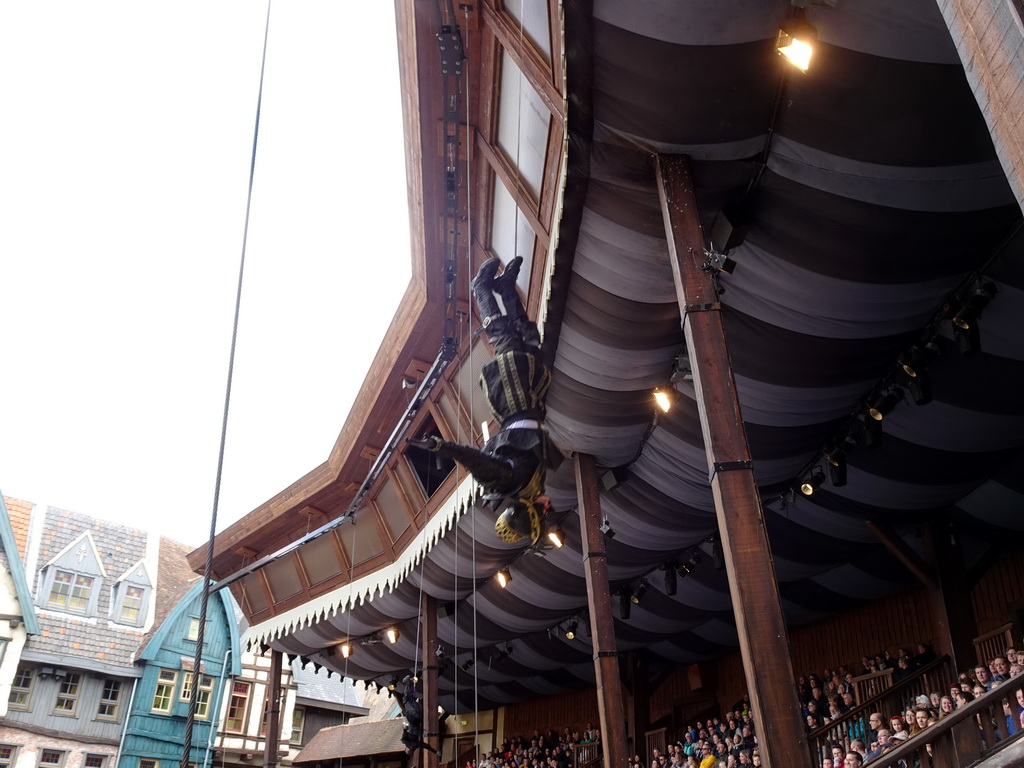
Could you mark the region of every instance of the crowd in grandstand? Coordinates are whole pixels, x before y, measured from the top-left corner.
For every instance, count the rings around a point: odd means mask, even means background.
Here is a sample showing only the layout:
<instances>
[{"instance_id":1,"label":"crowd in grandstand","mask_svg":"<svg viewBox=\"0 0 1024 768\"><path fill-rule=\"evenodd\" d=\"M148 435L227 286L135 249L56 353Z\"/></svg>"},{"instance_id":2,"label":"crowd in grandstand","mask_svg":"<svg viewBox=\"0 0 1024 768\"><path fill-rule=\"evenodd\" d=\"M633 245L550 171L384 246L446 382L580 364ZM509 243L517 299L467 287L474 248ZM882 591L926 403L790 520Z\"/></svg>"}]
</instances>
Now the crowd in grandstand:
<instances>
[{"instance_id":1,"label":"crowd in grandstand","mask_svg":"<svg viewBox=\"0 0 1024 768\"><path fill-rule=\"evenodd\" d=\"M948 693L937 691L915 697L898 713L871 712L860 726L847 731L847 737L828 745L821 756L821 768L857 768L878 758L907 739L918 734L986 692L1024 672L1024 652L1018 661L1016 650L1010 647L1004 654L963 673L949 685ZM683 727L680 739L646 757L636 754L628 768L729 768L761 765L754 722L746 696L722 717L709 719ZM847 665L799 677L797 691L809 731L823 727L856 708L854 680L859 676L892 668L893 684L938 658L927 644L919 645L915 654L901 648L894 657L885 652L863 657L856 671ZM573 751L577 745L600 742L600 732L589 723L584 730L566 729L506 740L497 751L485 754L477 764L469 763L465 768L573 768ZM1017 691L1015 702L1004 702L1007 733L1024 728L1024 691Z\"/></svg>"},{"instance_id":2,"label":"crowd in grandstand","mask_svg":"<svg viewBox=\"0 0 1024 768\"><path fill-rule=\"evenodd\" d=\"M1008 648L1005 653L960 674L957 680L949 682L948 695L936 690L927 695L919 695L907 701L901 711L887 716L881 712L869 713L861 722L853 721L845 731L846 737L826 747L821 758L821 768L857 768L880 757L906 739L924 732L931 726L982 695L1024 672L1024 653L1019 660L1015 648ZM813 674L799 677L797 688L808 731L814 731L839 719L859 705L854 700L854 673L847 667L841 666L834 670L827 670L820 676ZM901 648L894 658L886 652L862 658L859 676L892 669L892 684L913 675L916 670L936 660L936 655L927 644L921 644L916 655ZM1003 701L1006 733L1014 733L1024 727L1024 691L1018 690L1014 701Z\"/></svg>"}]
</instances>

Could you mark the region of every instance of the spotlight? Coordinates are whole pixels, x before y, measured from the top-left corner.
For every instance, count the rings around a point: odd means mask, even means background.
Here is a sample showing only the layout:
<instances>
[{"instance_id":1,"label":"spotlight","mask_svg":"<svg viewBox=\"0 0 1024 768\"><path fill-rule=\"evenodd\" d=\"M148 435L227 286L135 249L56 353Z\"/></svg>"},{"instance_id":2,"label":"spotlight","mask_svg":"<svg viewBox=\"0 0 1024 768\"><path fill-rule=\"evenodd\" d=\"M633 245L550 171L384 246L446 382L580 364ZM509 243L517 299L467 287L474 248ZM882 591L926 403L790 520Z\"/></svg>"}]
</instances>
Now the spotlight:
<instances>
[{"instance_id":1,"label":"spotlight","mask_svg":"<svg viewBox=\"0 0 1024 768\"><path fill-rule=\"evenodd\" d=\"M724 272L728 274L732 274L736 266L736 262L723 253L712 250L710 251L704 251L708 261L703 265L703 270L711 272Z\"/></svg>"},{"instance_id":2,"label":"spotlight","mask_svg":"<svg viewBox=\"0 0 1024 768\"><path fill-rule=\"evenodd\" d=\"M512 580L510 569L506 568L505 569L501 569L496 572L495 577L499 585L504 590Z\"/></svg>"},{"instance_id":3,"label":"spotlight","mask_svg":"<svg viewBox=\"0 0 1024 768\"><path fill-rule=\"evenodd\" d=\"M599 531L605 535L606 537L610 539L615 537L615 532L612 528L610 522L608 518L604 518L600 527L599 526Z\"/></svg>"},{"instance_id":4,"label":"spotlight","mask_svg":"<svg viewBox=\"0 0 1024 768\"><path fill-rule=\"evenodd\" d=\"M666 413L669 412L678 394L673 387L659 387L654 390L653 395L656 403L661 410Z\"/></svg>"},{"instance_id":5,"label":"spotlight","mask_svg":"<svg viewBox=\"0 0 1024 768\"><path fill-rule=\"evenodd\" d=\"M674 596L677 592L677 576L676 571L670 563L666 563L661 566L664 571L664 578L665 594L669 596Z\"/></svg>"},{"instance_id":6,"label":"spotlight","mask_svg":"<svg viewBox=\"0 0 1024 768\"><path fill-rule=\"evenodd\" d=\"M881 422L894 408L903 398L904 394L902 389L898 387L884 394L877 397L868 403L868 413L871 418Z\"/></svg>"},{"instance_id":7,"label":"spotlight","mask_svg":"<svg viewBox=\"0 0 1024 768\"><path fill-rule=\"evenodd\" d=\"M399 630L395 627L390 627L385 630L385 635L389 643L393 645L397 643L399 639L400 635Z\"/></svg>"},{"instance_id":8,"label":"spotlight","mask_svg":"<svg viewBox=\"0 0 1024 768\"><path fill-rule=\"evenodd\" d=\"M638 605L647 591L647 584L645 580L641 580L635 589L633 589L629 596L629 600L635 605Z\"/></svg>"},{"instance_id":9,"label":"spotlight","mask_svg":"<svg viewBox=\"0 0 1024 768\"><path fill-rule=\"evenodd\" d=\"M571 619L568 623L566 627L565 634L566 639L570 640L574 640L576 636L576 632L578 625L578 621L575 619Z\"/></svg>"},{"instance_id":10,"label":"spotlight","mask_svg":"<svg viewBox=\"0 0 1024 768\"><path fill-rule=\"evenodd\" d=\"M998 289L994 282L986 280L979 280L970 291L962 300L962 304L953 317L952 322L954 326L963 330L968 330L976 325L976 320L983 310L995 295Z\"/></svg>"},{"instance_id":11,"label":"spotlight","mask_svg":"<svg viewBox=\"0 0 1024 768\"><path fill-rule=\"evenodd\" d=\"M398 681L398 676L392 676L389 681L387 688L390 691L395 691Z\"/></svg>"},{"instance_id":12,"label":"spotlight","mask_svg":"<svg viewBox=\"0 0 1024 768\"><path fill-rule=\"evenodd\" d=\"M800 485L800 492L806 496L810 496L824 483L824 473L820 468L816 467L812 471L809 477L805 478Z\"/></svg>"},{"instance_id":13,"label":"spotlight","mask_svg":"<svg viewBox=\"0 0 1024 768\"><path fill-rule=\"evenodd\" d=\"M340 648L341 654L343 658L348 659L352 655L353 651L353 646L348 642L346 642L342 644L341 643Z\"/></svg>"},{"instance_id":14,"label":"spotlight","mask_svg":"<svg viewBox=\"0 0 1024 768\"><path fill-rule=\"evenodd\" d=\"M904 373L911 379L916 378L923 373L927 362L923 349L919 347L915 346L899 357L897 361Z\"/></svg>"},{"instance_id":15,"label":"spotlight","mask_svg":"<svg viewBox=\"0 0 1024 768\"><path fill-rule=\"evenodd\" d=\"M833 487L841 487L847 484L847 464L846 455L844 451L840 449L835 449L825 454L825 458L828 463L829 475Z\"/></svg>"},{"instance_id":16,"label":"spotlight","mask_svg":"<svg viewBox=\"0 0 1024 768\"><path fill-rule=\"evenodd\" d=\"M555 548L562 548L564 544L564 535L560 526L556 525L548 531L547 536L549 540Z\"/></svg>"},{"instance_id":17,"label":"spotlight","mask_svg":"<svg viewBox=\"0 0 1024 768\"><path fill-rule=\"evenodd\" d=\"M620 612L620 618L627 621L630 617L630 612L632 603L628 595L624 591L619 594Z\"/></svg>"},{"instance_id":18,"label":"spotlight","mask_svg":"<svg viewBox=\"0 0 1024 768\"><path fill-rule=\"evenodd\" d=\"M470 658L460 666L460 667L463 672L468 672L472 668L474 664L474 659Z\"/></svg>"},{"instance_id":19,"label":"spotlight","mask_svg":"<svg viewBox=\"0 0 1024 768\"><path fill-rule=\"evenodd\" d=\"M812 57L814 44L817 39L817 30L807 22L804 12L802 8L795 8L789 22L778 33L776 47L779 53L802 72L807 72Z\"/></svg>"}]
</instances>

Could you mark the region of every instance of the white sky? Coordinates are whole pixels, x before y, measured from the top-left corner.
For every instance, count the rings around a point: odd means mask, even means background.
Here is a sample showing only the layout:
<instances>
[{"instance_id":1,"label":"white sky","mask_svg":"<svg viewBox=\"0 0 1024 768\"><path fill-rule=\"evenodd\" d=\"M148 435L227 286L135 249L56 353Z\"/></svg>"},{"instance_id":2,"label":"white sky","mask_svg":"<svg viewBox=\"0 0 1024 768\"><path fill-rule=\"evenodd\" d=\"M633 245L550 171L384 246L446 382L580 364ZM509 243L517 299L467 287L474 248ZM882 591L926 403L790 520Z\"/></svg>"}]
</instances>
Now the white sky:
<instances>
[{"instance_id":1,"label":"white sky","mask_svg":"<svg viewBox=\"0 0 1024 768\"><path fill-rule=\"evenodd\" d=\"M158 531L188 544L202 544L209 531L266 11L264 1L96 2L35 0L0 4L0 346L0 488L7 495ZM218 531L325 460L410 278L408 214L393 2L277 0L271 18L256 172Z\"/></svg>"}]
</instances>

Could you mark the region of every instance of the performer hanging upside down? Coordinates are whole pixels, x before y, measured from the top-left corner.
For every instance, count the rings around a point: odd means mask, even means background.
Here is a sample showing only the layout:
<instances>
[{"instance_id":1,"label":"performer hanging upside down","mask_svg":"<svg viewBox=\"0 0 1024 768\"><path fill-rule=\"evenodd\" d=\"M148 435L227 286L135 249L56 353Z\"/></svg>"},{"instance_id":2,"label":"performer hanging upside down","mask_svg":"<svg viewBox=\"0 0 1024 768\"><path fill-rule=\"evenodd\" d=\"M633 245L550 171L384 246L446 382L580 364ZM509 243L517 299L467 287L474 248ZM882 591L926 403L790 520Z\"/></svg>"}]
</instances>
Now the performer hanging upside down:
<instances>
[{"instance_id":1,"label":"performer hanging upside down","mask_svg":"<svg viewBox=\"0 0 1024 768\"><path fill-rule=\"evenodd\" d=\"M423 711L416 688L417 679L407 676L403 681L405 685L404 694L394 692L406 720L400 739L405 749L406 753L410 754L417 749L423 749L436 754L440 757L441 753L423 740Z\"/></svg>"},{"instance_id":2,"label":"performer hanging upside down","mask_svg":"<svg viewBox=\"0 0 1024 768\"><path fill-rule=\"evenodd\" d=\"M494 358L483 367L481 381L490 407L501 429L481 450L432 437L421 440L408 440L414 446L437 453L461 463L484 489L486 501L503 510L495 524L496 532L504 541L513 542L528 536L534 545L541 537L544 518L550 508L548 499L544 494L544 481L548 463L548 440L543 426L546 393L552 377L541 356L540 337L536 324L529 320L516 291L516 281L523 257L515 257L498 276L500 261L496 258L489 259L481 266L471 285L482 320L482 325L494 347ZM505 313L498 305L496 295L501 298Z\"/></svg>"}]
</instances>

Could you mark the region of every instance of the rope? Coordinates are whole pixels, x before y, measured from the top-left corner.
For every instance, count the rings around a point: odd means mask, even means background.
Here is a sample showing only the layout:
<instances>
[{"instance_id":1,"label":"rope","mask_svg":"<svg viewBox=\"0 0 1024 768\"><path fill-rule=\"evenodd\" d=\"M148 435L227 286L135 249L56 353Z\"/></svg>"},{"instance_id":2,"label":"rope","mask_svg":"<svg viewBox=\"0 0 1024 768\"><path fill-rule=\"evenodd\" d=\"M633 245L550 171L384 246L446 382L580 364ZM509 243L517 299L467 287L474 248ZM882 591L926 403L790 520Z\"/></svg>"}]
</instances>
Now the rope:
<instances>
[{"instance_id":1,"label":"rope","mask_svg":"<svg viewBox=\"0 0 1024 768\"><path fill-rule=\"evenodd\" d=\"M191 746L202 678L202 664L212 567L226 439L240 311L246 251L249 228L263 90L270 16L272 0L268 0L265 24L259 83L249 173L246 208L243 232L227 377L209 536L202 582L201 603L188 712L183 740L184 747L179 768L188 768L190 761ZM214 706L212 692L207 706ZM210 713L211 722L215 721L217 713Z\"/></svg>"}]
</instances>

